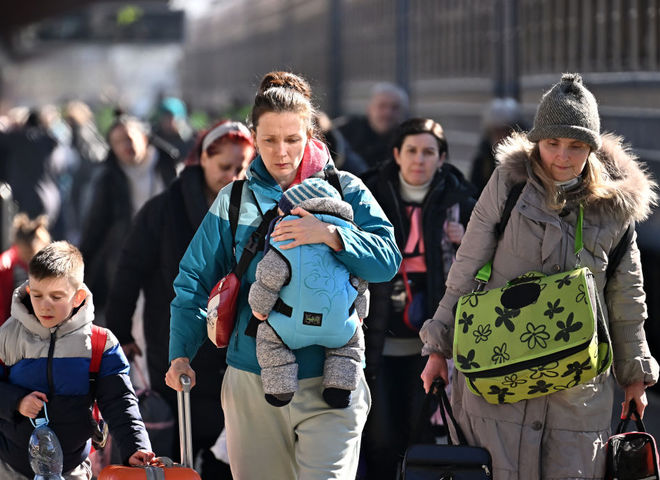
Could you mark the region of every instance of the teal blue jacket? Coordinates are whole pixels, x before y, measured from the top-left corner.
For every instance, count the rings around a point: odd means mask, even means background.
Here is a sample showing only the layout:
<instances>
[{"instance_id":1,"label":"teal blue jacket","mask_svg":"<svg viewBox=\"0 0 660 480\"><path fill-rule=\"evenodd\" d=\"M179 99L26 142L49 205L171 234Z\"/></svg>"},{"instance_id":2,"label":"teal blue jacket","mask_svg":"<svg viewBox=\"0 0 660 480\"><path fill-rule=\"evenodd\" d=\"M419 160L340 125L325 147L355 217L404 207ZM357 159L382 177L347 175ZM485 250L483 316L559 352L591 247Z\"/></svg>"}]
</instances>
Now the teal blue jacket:
<instances>
[{"instance_id":1,"label":"teal blue jacket","mask_svg":"<svg viewBox=\"0 0 660 480\"><path fill-rule=\"evenodd\" d=\"M233 240L228 219L228 211L231 189L231 184L222 189L197 231L180 263L179 273L174 282L175 297L171 304L170 337L170 361L179 357L193 358L201 345L207 339L206 308L209 293L220 278L230 272L234 263L232 248ZM344 248L334 254L347 268L349 272L370 282L386 282L395 276L401 261L401 255L395 241L393 227L371 193L358 178L348 172L338 172L344 198L353 208L355 222L359 229L337 228ZM250 165L244 185L236 238L236 257L239 258L251 234L262 221L255 202L264 213L275 206L283 193L281 188L266 170L261 157L257 157ZM255 339L244 334L252 313L247 300L250 286L255 280L256 265L264 255L260 251L252 261L243 278L238 301L237 320L227 352L227 363L232 367L259 374L260 370L257 360ZM316 345L295 350L299 371L299 378L309 378L323 375L324 348ZM325 169L333 166L329 158Z\"/></svg>"}]
</instances>

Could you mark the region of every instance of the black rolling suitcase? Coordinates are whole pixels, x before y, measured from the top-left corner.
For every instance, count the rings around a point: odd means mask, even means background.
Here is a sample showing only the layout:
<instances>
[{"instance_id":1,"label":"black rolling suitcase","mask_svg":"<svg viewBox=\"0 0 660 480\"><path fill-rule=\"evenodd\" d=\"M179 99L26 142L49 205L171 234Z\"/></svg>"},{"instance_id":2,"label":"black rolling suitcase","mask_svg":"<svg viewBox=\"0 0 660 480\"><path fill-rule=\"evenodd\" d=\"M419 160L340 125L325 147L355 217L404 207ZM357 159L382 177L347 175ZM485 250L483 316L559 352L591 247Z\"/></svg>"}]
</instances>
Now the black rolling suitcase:
<instances>
[{"instance_id":1,"label":"black rolling suitcase","mask_svg":"<svg viewBox=\"0 0 660 480\"><path fill-rule=\"evenodd\" d=\"M453 445L450 436L448 435L449 445L429 444L413 444L408 447L402 464L401 479L406 480L492 480L492 466L490 454L485 448L469 446L462 431L454 418L448 398L444 389L445 385L442 379L438 378L434 382L425 400L427 407L435 396L439 401L440 411L444 424L448 426L447 417L449 418L459 438L459 445ZM421 410L428 411L428 407Z\"/></svg>"}]
</instances>

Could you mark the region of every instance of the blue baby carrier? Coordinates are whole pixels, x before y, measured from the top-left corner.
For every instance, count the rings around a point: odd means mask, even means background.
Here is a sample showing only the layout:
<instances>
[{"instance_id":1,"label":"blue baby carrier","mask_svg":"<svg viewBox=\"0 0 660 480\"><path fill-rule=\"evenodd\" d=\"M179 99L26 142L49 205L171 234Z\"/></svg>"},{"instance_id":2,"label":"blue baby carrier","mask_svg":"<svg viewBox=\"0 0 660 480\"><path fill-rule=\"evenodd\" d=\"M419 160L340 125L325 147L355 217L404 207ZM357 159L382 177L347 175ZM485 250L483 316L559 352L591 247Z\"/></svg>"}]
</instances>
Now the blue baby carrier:
<instances>
[{"instance_id":1,"label":"blue baby carrier","mask_svg":"<svg viewBox=\"0 0 660 480\"><path fill-rule=\"evenodd\" d=\"M313 345L319 345L329 348L337 348L346 344L354 334L360 322L353 305L358 293L356 289L350 282L350 275L345 265L338 260L327 245L321 244L302 245L291 249L280 249L281 245L288 243L289 242L273 242L269 245L282 257L289 267L290 278L280 291L280 296L268 318L268 322L290 349L297 349ZM351 223L332 215L324 214L314 214L320 221L354 229ZM299 217L289 216L283 219L293 219Z\"/></svg>"}]
</instances>

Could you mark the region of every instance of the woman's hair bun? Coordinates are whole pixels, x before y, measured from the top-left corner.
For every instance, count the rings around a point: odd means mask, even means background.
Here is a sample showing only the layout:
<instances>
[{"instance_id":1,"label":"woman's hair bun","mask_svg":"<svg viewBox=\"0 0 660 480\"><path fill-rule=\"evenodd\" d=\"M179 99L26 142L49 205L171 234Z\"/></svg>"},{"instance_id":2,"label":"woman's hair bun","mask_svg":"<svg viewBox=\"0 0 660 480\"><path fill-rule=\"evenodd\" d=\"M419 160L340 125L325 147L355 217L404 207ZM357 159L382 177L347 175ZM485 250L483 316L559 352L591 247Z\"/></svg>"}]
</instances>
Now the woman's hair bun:
<instances>
[{"instance_id":1,"label":"woman's hair bun","mask_svg":"<svg viewBox=\"0 0 660 480\"><path fill-rule=\"evenodd\" d=\"M278 87L292 89L303 95L306 99L311 100L311 88L307 82L302 78L292 73L283 71L275 71L266 74L262 80L257 93L259 95L264 94L268 89Z\"/></svg>"}]
</instances>

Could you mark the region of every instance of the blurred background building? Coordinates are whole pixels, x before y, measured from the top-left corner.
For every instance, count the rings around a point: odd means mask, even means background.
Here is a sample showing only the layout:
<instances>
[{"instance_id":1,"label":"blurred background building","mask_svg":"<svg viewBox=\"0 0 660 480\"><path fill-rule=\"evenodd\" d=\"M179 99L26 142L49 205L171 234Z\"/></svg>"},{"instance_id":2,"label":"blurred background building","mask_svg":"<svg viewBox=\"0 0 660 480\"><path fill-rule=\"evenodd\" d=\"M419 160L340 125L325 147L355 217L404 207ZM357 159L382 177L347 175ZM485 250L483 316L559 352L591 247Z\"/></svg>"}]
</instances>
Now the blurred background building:
<instances>
[{"instance_id":1,"label":"blurred background building","mask_svg":"<svg viewBox=\"0 0 660 480\"><path fill-rule=\"evenodd\" d=\"M557 81L561 72L578 71L599 100L603 129L623 134L637 153L660 178L660 0L268 0L90 1L6 0L0 8L0 114L18 105L30 106L81 98L94 107L117 104L135 114L146 117L164 94L183 98L191 111L201 111L214 118L222 113L243 119L261 75L272 69L289 69L310 79L320 105L331 117L364 112L372 84L382 81L394 82L409 92L411 114L436 118L445 127L452 161L467 173L481 137L484 112L494 98L512 97L520 102L523 121L530 126L541 93ZM660 214L638 227L649 293L660 287ZM648 295L652 320L647 327L655 338L660 339L660 296Z\"/></svg>"},{"instance_id":2,"label":"blurred background building","mask_svg":"<svg viewBox=\"0 0 660 480\"><path fill-rule=\"evenodd\" d=\"M184 12L171 10L166 1L136 2L132 4L117 2L66 1L62 2L24 2L9 0L9 7L3 6L0 21L4 48L0 50L0 110L17 105L35 106L61 103L70 99L81 99L96 107L102 103L119 105L140 116L146 115L163 92L180 92L179 72L184 34Z\"/></svg>"}]
</instances>

